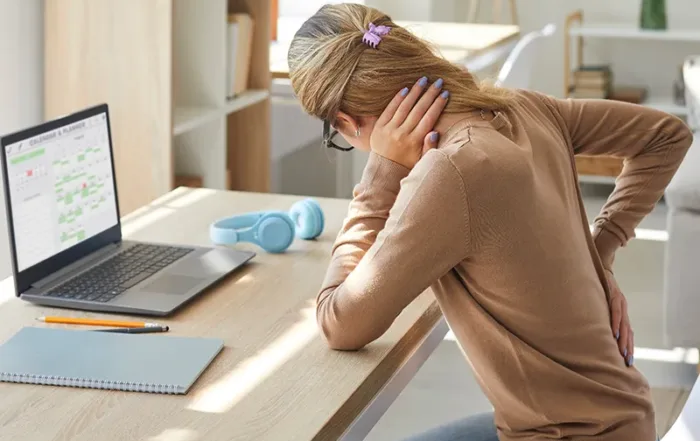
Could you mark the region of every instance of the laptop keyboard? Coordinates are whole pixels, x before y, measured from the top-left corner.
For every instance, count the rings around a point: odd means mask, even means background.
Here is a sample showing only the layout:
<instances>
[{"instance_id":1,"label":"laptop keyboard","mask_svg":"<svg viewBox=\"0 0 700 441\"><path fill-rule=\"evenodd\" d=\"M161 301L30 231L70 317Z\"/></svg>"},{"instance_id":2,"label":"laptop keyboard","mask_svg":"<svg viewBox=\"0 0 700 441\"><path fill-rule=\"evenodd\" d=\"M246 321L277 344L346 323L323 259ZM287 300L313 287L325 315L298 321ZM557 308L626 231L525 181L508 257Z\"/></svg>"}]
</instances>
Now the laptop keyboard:
<instances>
[{"instance_id":1,"label":"laptop keyboard","mask_svg":"<svg viewBox=\"0 0 700 441\"><path fill-rule=\"evenodd\" d=\"M47 295L51 297L98 302L107 302L171 264L175 262L194 250L189 248L147 244L137 244L128 248L78 276L49 291Z\"/></svg>"}]
</instances>

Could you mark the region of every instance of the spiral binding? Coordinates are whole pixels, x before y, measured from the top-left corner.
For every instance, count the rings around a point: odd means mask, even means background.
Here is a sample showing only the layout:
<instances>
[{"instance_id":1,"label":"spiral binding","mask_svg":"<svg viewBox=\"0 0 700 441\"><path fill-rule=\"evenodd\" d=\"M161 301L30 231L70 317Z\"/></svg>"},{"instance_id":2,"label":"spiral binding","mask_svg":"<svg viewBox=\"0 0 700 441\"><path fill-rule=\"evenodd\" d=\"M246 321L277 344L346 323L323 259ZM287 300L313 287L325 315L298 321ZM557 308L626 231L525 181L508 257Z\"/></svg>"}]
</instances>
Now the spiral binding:
<instances>
[{"instance_id":1,"label":"spiral binding","mask_svg":"<svg viewBox=\"0 0 700 441\"><path fill-rule=\"evenodd\" d=\"M180 394L184 393L184 388L170 384L153 384L137 382L111 381L107 380L83 379L70 377L37 375L30 374L0 373L0 382L47 385L67 387L73 387L95 389L114 390L134 392L160 393L167 394Z\"/></svg>"}]
</instances>

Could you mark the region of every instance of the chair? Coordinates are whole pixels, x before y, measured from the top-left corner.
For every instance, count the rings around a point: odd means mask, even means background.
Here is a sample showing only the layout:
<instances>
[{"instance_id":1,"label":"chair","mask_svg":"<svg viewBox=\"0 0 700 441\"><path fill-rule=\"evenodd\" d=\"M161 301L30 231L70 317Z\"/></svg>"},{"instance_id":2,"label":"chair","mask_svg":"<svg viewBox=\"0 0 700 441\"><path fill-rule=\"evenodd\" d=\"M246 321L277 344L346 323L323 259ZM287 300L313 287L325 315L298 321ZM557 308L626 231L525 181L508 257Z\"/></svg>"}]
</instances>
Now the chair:
<instances>
[{"instance_id":1,"label":"chair","mask_svg":"<svg viewBox=\"0 0 700 441\"><path fill-rule=\"evenodd\" d=\"M537 56L538 44L532 44L541 41L541 37L548 37L554 34L556 26L550 23L540 30L529 33L522 38L516 45L508 56L499 73L496 84L503 87L525 89L529 88L531 75Z\"/></svg>"},{"instance_id":2,"label":"chair","mask_svg":"<svg viewBox=\"0 0 700 441\"><path fill-rule=\"evenodd\" d=\"M700 441L700 379L698 379L695 384L679 416L670 429L660 441Z\"/></svg>"}]
</instances>

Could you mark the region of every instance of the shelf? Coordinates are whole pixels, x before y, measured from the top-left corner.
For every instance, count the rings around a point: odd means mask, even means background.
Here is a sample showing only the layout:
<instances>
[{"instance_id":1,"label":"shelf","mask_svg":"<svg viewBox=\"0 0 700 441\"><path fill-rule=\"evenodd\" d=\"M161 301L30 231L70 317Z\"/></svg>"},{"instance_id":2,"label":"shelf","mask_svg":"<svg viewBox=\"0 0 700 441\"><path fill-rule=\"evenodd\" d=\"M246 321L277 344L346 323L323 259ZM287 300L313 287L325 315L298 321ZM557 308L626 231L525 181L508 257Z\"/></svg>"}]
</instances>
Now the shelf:
<instances>
[{"instance_id":1,"label":"shelf","mask_svg":"<svg viewBox=\"0 0 700 441\"><path fill-rule=\"evenodd\" d=\"M180 135L207 123L215 119L221 113L215 108L193 107L176 107L174 111L173 120L173 133L175 136Z\"/></svg>"},{"instance_id":2,"label":"shelf","mask_svg":"<svg viewBox=\"0 0 700 441\"><path fill-rule=\"evenodd\" d=\"M180 106L175 108L173 118L173 134L176 136L197 128L220 117L236 112L263 101L269 97L269 91L265 90L250 90L243 93L237 97L229 100L220 108L214 107Z\"/></svg>"},{"instance_id":3,"label":"shelf","mask_svg":"<svg viewBox=\"0 0 700 441\"><path fill-rule=\"evenodd\" d=\"M243 93L238 97L228 100L227 101L223 108L223 113L228 114L233 113L258 103L263 101L269 97L270 93L268 90L250 90Z\"/></svg>"},{"instance_id":4,"label":"shelf","mask_svg":"<svg viewBox=\"0 0 700 441\"><path fill-rule=\"evenodd\" d=\"M650 97L644 102L642 104L648 107L663 111L670 114L678 116L688 116L688 108L685 106L683 106L673 103L671 99L669 98Z\"/></svg>"},{"instance_id":5,"label":"shelf","mask_svg":"<svg viewBox=\"0 0 700 441\"><path fill-rule=\"evenodd\" d=\"M584 26L570 28L569 35L580 37L590 37L613 38L629 39L648 40L686 42L700 42L700 30L690 29L685 29L651 30L641 29L637 27L628 25L608 24L587 24Z\"/></svg>"}]
</instances>

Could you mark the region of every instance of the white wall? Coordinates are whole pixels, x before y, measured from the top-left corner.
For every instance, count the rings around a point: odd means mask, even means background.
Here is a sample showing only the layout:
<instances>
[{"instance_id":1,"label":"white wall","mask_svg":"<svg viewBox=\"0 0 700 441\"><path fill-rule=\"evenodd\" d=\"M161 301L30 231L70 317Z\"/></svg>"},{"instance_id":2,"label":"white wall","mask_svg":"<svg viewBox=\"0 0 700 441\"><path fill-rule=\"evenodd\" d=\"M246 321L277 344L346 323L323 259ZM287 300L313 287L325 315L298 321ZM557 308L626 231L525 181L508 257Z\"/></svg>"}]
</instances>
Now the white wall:
<instances>
[{"instance_id":1,"label":"white wall","mask_svg":"<svg viewBox=\"0 0 700 441\"><path fill-rule=\"evenodd\" d=\"M0 69L0 134L7 133L42 121L43 113L43 2L39 0L0 0L0 58L2 62ZM0 190L0 280L11 274L9 256L4 196Z\"/></svg>"},{"instance_id":2,"label":"white wall","mask_svg":"<svg viewBox=\"0 0 700 441\"><path fill-rule=\"evenodd\" d=\"M563 60L564 46L562 30L566 16L577 9L583 9L585 21L608 22L638 24L641 0L518 0L517 5L521 28L523 33L539 29L549 22L558 26L557 35L545 43L544 54L535 70L532 89L559 96L563 95ZM677 68L687 54L700 54L700 45L670 42L653 44L620 40L586 39L584 61L588 63L612 62L616 82L651 86L655 91L670 95L673 81L679 72ZM386 0L367 0L366 4L379 8L396 19L405 20L465 21L467 13L468 0L436 0L428 1ZM695 0L671 0L667 2L669 28L700 28L700 8ZM488 14L489 0L482 0L484 19ZM506 11L503 18L509 18Z\"/></svg>"},{"instance_id":3,"label":"white wall","mask_svg":"<svg viewBox=\"0 0 700 441\"><path fill-rule=\"evenodd\" d=\"M579 8L583 11L585 22L638 24L641 0L538 0L536 9L532 7L532 0L518 0L518 7L522 30L526 32L538 29L548 22L555 23L559 28L555 37L546 43L546 52L539 65L535 69L532 88L558 96L564 94L563 75L563 61L564 47L562 29L566 15ZM649 86L655 94L671 95L672 85L678 74L678 68L685 56L693 53L700 54L700 45L674 42L652 42L586 38L584 45L584 62L594 64L600 62L612 63L614 82L621 84ZM697 0L672 0L667 2L668 28L684 28L697 29L700 25L700 9L697 5Z\"/></svg>"},{"instance_id":4,"label":"white wall","mask_svg":"<svg viewBox=\"0 0 700 441\"><path fill-rule=\"evenodd\" d=\"M612 63L613 71L616 82L651 86L652 92L670 96L672 92L672 82L678 77L679 67L685 57L690 54L700 54L700 44L694 43L662 42L628 42L620 40L601 40L587 39L584 57L594 62L598 60ZM601 22L620 22L638 23L641 2L628 0L620 1L586 0L584 9L584 19ZM669 28L696 29L700 28L700 10L697 0L668 0L667 5L668 22Z\"/></svg>"}]
</instances>

